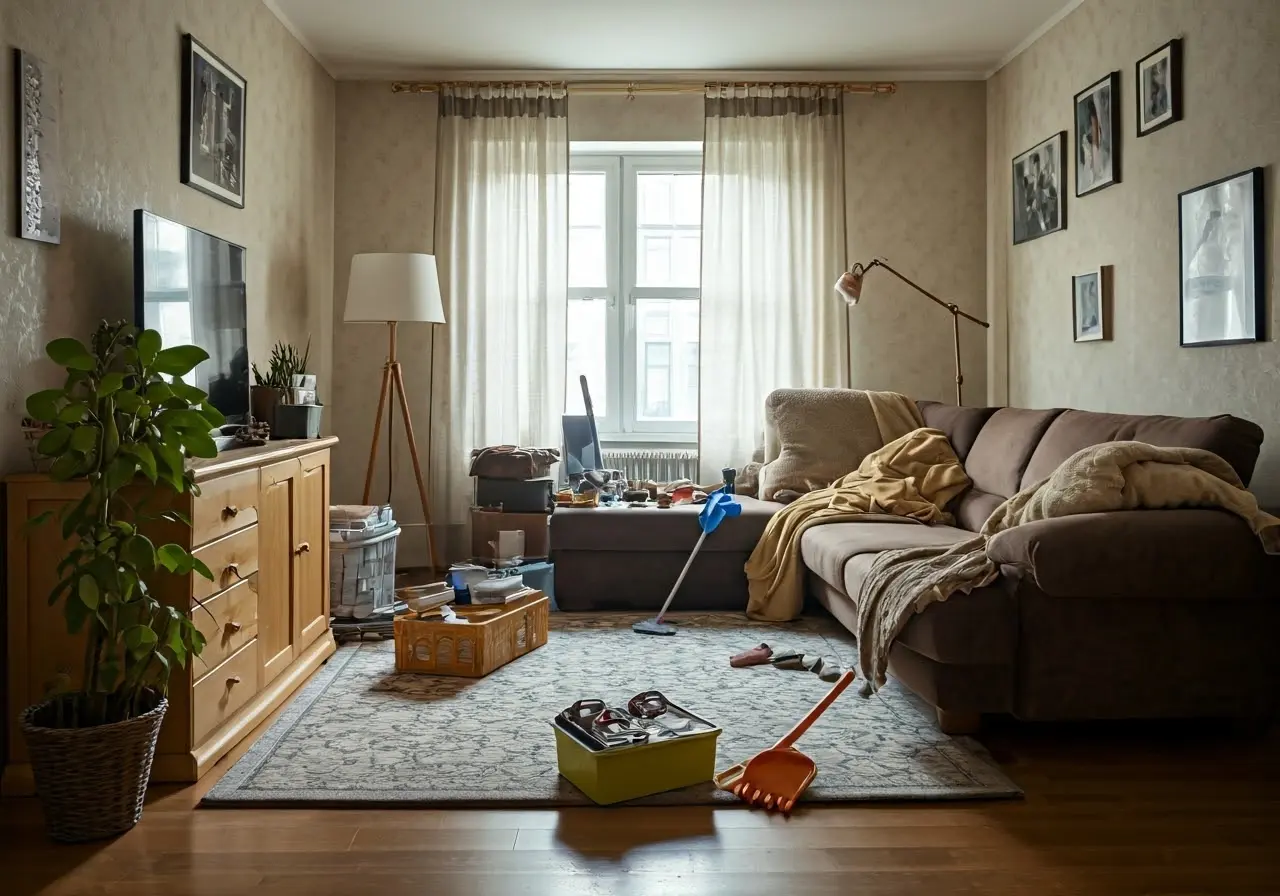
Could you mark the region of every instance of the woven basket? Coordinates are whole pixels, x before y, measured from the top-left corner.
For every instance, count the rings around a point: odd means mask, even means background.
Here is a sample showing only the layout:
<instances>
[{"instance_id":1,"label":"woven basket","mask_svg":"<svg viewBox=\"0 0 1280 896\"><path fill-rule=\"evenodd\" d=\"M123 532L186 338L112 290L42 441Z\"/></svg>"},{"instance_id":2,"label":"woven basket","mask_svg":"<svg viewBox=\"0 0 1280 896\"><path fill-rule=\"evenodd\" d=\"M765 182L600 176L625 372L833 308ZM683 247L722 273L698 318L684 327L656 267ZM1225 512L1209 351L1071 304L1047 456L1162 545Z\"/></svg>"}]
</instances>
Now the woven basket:
<instances>
[{"instance_id":1,"label":"woven basket","mask_svg":"<svg viewBox=\"0 0 1280 896\"><path fill-rule=\"evenodd\" d=\"M164 698L150 711L126 721L84 728L45 728L37 722L51 718L58 700L74 699L62 696L28 708L21 713L21 727L31 761L37 791L41 799L47 830L53 839L64 842L80 842L115 836L131 829L140 819L158 736L168 704Z\"/></svg>"}]
</instances>

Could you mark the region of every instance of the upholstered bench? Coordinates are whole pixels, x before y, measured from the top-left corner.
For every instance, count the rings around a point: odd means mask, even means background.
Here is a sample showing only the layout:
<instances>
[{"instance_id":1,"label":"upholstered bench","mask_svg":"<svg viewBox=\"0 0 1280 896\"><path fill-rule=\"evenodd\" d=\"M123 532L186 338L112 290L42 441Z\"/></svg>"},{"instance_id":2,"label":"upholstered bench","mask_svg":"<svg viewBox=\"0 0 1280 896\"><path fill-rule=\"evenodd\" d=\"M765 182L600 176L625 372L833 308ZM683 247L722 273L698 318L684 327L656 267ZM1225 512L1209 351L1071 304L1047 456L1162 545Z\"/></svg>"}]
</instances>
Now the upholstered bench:
<instances>
[{"instance_id":1,"label":"upholstered bench","mask_svg":"<svg viewBox=\"0 0 1280 896\"><path fill-rule=\"evenodd\" d=\"M683 505L662 509L652 506L640 507L557 508L551 516L551 558L554 564L556 603L564 611L603 610L656 610L661 607L701 533L697 519L700 505ZM744 511L738 516L725 519L707 539L675 599L673 610L744 610L748 600L744 564L760 538L770 517L781 508L780 504L739 496Z\"/></svg>"}]
</instances>

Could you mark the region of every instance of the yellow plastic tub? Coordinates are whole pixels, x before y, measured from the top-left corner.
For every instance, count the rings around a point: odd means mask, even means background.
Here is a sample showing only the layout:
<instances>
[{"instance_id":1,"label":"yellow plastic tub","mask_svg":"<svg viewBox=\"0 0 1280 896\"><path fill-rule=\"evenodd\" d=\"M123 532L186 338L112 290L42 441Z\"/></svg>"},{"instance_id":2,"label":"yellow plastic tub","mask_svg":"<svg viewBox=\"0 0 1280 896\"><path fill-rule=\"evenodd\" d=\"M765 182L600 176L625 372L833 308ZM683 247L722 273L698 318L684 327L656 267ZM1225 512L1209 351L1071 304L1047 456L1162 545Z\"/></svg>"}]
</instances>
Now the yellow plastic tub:
<instances>
[{"instance_id":1,"label":"yellow plastic tub","mask_svg":"<svg viewBox=\"0 0 1280 896\"><path fill-rule=\"evenodd\" d=\"M718 727L685 736L643 745L603 750L591 750L569 729L563 728L558 719L551 724L555 733L559 773L599 805L607 805L711 781L715 772L717 740L722 730Z\"/></svg>"}]
</instances>

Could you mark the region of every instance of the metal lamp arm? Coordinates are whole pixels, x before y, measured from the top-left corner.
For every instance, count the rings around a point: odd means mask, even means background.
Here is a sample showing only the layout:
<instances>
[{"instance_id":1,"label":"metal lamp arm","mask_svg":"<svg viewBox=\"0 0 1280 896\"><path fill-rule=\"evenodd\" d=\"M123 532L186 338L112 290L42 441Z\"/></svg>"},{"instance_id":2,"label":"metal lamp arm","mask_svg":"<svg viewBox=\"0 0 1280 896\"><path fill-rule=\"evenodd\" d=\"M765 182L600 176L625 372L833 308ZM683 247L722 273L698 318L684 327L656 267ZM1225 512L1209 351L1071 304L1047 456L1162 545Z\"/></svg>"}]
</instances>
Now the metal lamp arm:
<instances>
[{"instance_id":1,"label":"metal lamp arm","mask_svg":"<svg viewBox=\"0 0 1280 896\"><path fill-rule=\"evenodd\" d=\"M989 328L990 324L960 309L956 304L944 301L895 269L882 259L877 258L862 268L864 273L874 267L880 266L932 301L955 315L965 318L985 328Z\"/></svg>"}]
</instances>

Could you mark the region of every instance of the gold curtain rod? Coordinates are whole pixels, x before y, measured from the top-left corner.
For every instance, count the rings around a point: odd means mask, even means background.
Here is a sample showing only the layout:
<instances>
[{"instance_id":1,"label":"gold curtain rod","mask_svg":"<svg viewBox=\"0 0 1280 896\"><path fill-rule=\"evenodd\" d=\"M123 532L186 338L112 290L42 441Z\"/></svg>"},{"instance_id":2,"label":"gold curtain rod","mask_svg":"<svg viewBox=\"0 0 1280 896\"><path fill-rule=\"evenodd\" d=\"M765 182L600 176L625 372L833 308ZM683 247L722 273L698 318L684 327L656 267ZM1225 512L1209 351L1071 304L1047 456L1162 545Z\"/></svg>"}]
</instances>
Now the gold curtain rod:
<instances>
[{"instance_id":1,"label":"gold curtain rod","mask_svg":"<svg viewBox=\"0 0 1280 896\"><path fill-rule=\"evenodd\" d=\"M566 85L570 92L596 94L618 94L632 96L643 94L668 94L703 93L708 83L722 82L629 82L598 81L594 82L571 82ZM897 92L897 84L893 82L726 82L738 86L778 86L792 84L799 86L838 87L848 94L865 95L890 95ZM391 84L392 92L418 94L438 92L444 84L455 82L422 82L396 81ZM514 83L565 84L565 82L537 81L518 81ZM503 83L499 82L456 82L461 83Z\"/></svg>"}]
</instances>

